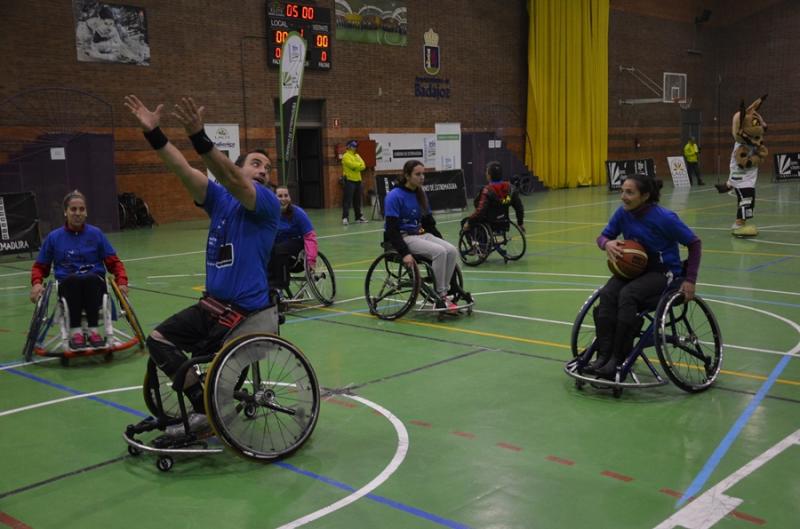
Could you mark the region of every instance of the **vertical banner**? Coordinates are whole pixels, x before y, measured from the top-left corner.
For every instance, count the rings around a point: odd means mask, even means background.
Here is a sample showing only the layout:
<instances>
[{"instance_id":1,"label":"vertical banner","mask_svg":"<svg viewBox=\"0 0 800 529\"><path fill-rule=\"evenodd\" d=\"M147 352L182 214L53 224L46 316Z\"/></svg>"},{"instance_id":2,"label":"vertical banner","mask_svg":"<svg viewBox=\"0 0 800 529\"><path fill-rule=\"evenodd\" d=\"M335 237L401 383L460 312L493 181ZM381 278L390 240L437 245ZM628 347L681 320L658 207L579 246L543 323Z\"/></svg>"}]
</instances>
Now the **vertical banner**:
<instances>
[{"instance_id":1,"label":"vertical banner","mask_svg":"<svg viewBox=\"0 0 800 529\"><path fill-rule=\"evenodd\" d=\"M235 162L238 158L240 154L240 147L239 128L238 124L205 124L204 129L207 135L218 149L230 159ZM211 172L207 170L207 176L213 180L216 180Z\"/></svg>"},{"instance_id":2,"label":"vertical banner","mask_svg":"<svg viewBox=\"0 0 800 529\"><path fill-rule=\"evenodd\" d=\"M283 186L287 184L290 158L292 156L296 123L299 105L306 53L306 41L295 32L291 32L286 40L281 50L279 84L280 98L280 127L282 160L281 169Z\"/></svg>"},{"instance_id":3,"label":"vertical banner","mask_svg":"<svg viewBox=\"0 0 800 529\"><path fill-rule=\"evenodd\" d=\"M461 169L461 136L460 123L435 123L436 150L435 157L435 167L436 171L455 170Z\"/></svg>"},{"instance_id":4,"label":"vertical banner","mask_svg":"<svg viewBox=\"0 0 800 529\"><path fill-rule=\"evenodd\" d=\"M29 192L0 194L0 255L37 251L40 247L39 222L34 194Z\"/></svg>"},{"instance_id":5,"label":"vertical banner","mask_svg":"<svg viewBox=\"0 0 800 529\"><path fill-rule=\"evenodd\" d=\"M675 188L691 187L691 182L689 178L685 160L682 156L676 156L674 157L667 157L667 161Z\"/></svg>"}]
</instances>

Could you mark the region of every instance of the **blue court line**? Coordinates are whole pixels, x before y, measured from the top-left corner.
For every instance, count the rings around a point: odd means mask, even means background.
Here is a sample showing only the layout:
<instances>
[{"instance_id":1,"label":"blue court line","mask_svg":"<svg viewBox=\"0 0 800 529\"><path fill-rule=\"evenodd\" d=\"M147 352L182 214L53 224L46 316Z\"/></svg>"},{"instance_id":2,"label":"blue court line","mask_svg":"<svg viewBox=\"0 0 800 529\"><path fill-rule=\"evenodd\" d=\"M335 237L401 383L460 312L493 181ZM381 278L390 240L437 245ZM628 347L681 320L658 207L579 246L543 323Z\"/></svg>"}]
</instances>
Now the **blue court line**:
<instances>
[{"instance_id":1,"label":"blue court line","mask_svg":"<svg viewBox=\"0 0 800 529\"><path fill-rule=\"evenodd\" d=\"M469 526L441 517L435 515L395 501L385 497L373 494L367 494L365 497L375 501L440 525L454 529L470 529ZM300 469L288 463L282 462L278 462L273 464L303 475L323 482L349 492L355 492L354 488L345 484L317 474L312 472Z\"/></svg>"},{"instance_id":2,"label":"blue court line","mask_svg":"<svg viewBox=\"0 0 800 529\"><path fill-rule=\"evenodd\" d=\"M48 380L35 375L14 369L9 369L7 372L38 382L62 391L76 395L85 395L86 393L68 387ZM142 418L147 417L147 414L120 404L95 396L91 396L86 398L124 412L135 415Z\"/></svg>"},{"instance_id":3,"label":"blue court line","mask_svg":"<svg viewBox=\"0 0 800 529\"><path fill-rule=\"evenodd\" d=\"M747 272L753 272L758 271L762 269L794 258L794 256L788 256L777 259L758 265L757 265L745 270Z\"/></svg>"},{"instance_id":4,"label":"blue court line","mask_svg":"<svg viewBox=\"0 0 800 529\"><path fill-rule=\"evenodd\" d=\"M714 451L702 469L682 496L676 503L676 508L680 507L703 487L724 456L776 381L781 373L793 356L784 356L778 363L746 408Z\"/></svg>"},{"instance_id":5,"label":"blue court line","mask_svg":"<svg viewBox=\"0 0 800 529\"><path fill-rule=\"evenodd\" d=\"M452 529L471 529L470 527L459 523L393 500L373 494L367 494L365 497L401 511ZM354 492L356 489L348 485L330 478L308 471L304 470L282 461L272 462L272 464L299 474L349 492ZM86 393L13 368L6 371L74 395L85 395ZM94 401L142 418L149 416L142 412L98 397L92 396L87 398Z\"/></svg>"}]
</instances>

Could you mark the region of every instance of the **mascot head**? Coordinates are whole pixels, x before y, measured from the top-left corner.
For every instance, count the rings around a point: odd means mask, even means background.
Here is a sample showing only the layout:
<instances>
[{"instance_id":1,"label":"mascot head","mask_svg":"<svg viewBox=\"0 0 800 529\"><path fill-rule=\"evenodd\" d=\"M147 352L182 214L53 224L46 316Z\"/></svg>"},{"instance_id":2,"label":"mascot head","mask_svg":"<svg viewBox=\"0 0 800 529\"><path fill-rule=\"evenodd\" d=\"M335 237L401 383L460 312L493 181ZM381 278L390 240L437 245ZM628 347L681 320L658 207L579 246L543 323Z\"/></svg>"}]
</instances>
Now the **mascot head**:
<instances>
[{"instance_id":1,"label":"mascot head","mask_svg":"<svg viewBox=\"0 0 800 529\"><path fill-rule=\"evenodd\" d=\"M761 105L767 98L765 94L746 107L742 99L739 111L734 114L732 124L732 133L735 140L741 145L736 151L735 155L738 166L743 169L758 166L767 155L767 150L763 143L764 139L764 133L767 128L767 124L758 112Z\"/></svg>"}]
</instances>

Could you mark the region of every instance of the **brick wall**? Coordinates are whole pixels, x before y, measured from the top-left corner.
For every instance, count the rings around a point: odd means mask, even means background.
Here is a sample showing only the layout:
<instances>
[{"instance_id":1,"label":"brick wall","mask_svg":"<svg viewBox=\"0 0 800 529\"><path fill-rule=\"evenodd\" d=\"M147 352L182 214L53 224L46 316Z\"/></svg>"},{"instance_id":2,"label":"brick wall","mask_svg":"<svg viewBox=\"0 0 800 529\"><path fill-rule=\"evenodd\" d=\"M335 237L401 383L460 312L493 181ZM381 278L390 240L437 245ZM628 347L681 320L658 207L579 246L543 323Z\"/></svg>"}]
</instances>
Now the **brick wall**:
<instances>
[{"instance_id":1,"label":"brick wall","mask_svg":"<svg viewBox=\"0 0 800 529\"><path fill-rule=\"evenodd\" d=\"M116 143L115 159L119 192L132 191L145 198L159 223L202 216L176 179L167 172L147 146L122 103L124 95L135 92L148 104L162 102L170 106L182 96L191 95L208 108L207 122L239 123L243 149L262 147L275 154L275 130L274 99L277 95L277 69L267 68L265 0L128 0L117 3L144 7L147 14L151 62L150 67L77 62L71 2L62 0L37 0L35 10L27 0L6 0L0 22L0 56L4 57L4 74L0 80L0 100L36 86L66 86L89 92L112 104ZM405 48L332 41L333 68L330 72L306 71L302 97L324 100L323 151L326 207L340 203L340 191L336 183L340 170L334 147L350 137L365 138L371 132L432 132L435 121L460 122L464 131L494 130L497 125L482 109L500 106L509 109L504 131L512 136L522 136L525 114L527 29L526 0L495 0L481 3L468 0L408 0L408 44ZM422 34L431 27L439 34L442 63L438 78L450 80L451 98L436 100L414 97L414 77L425 75L422 64ZM167 133L195 166L202 169L173 117L163 119ZM333 0L320 0L317 5L330 7L333 14ZM0 107L0 127L8 125ZM333 119L340 120L340 128L333 128Z\"/></svg>"}]
</instances>

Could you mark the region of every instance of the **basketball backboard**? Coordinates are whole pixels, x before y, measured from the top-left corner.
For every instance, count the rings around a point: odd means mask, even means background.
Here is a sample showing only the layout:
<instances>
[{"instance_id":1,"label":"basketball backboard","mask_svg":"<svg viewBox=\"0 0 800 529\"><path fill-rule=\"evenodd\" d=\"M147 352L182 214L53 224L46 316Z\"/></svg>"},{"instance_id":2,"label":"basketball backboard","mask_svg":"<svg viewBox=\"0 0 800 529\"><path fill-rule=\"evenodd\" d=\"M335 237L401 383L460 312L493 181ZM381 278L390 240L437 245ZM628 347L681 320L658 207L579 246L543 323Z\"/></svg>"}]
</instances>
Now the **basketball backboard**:
<instances>
[{"instance_id":1,"label":"basketball backboard","mask_svg":"<svg viewBox=\"0 0 800 529\"><path fill-rule=\"evenodd\" d=\"M672 103L677 102L682 103L686 101L687 97L687 75L683 73L665 72L663 74L663 103Z\"/></svg>"}]
</instances>

